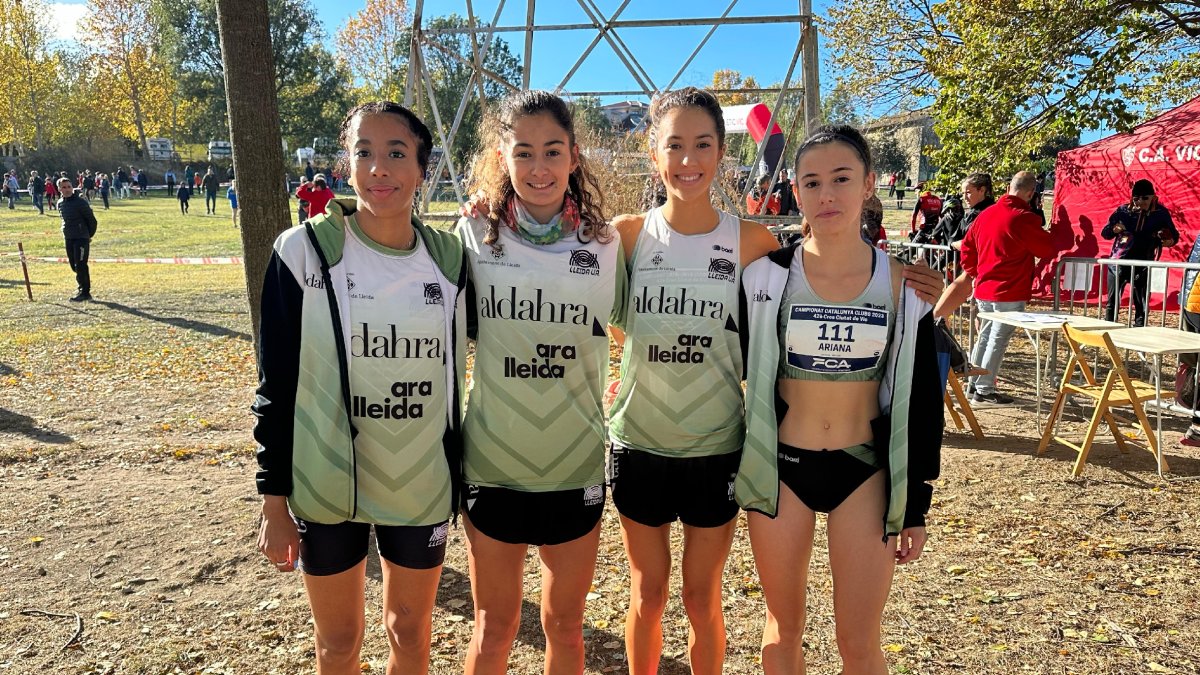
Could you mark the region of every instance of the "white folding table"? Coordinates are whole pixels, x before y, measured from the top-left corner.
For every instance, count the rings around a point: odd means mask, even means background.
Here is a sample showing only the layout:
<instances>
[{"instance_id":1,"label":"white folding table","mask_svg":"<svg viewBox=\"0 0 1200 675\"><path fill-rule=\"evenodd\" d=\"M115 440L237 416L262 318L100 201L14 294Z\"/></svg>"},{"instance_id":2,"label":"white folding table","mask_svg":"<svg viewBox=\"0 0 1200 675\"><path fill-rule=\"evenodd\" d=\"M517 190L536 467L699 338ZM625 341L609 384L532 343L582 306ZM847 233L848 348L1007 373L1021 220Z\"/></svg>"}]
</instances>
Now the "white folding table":
<instances>
[{"instance_id":1,"label":"white folding table","mask_svg":"<svg viewBox=\"0 0 1200 675\"><path fill-rule=\"evenodd\" d=\"M1059 312L1019 311L1004 311L1000 312L977 312L977 318L1023 329L1035 348L1035 381L1037 425L1040 429L1042 422L1042 392L1041 335L1044 331L1053 333L1061 330L1061 326L1066 323L1079 330L1098 330L1123 328L1124 324L1098 318Z\"/></svg>"},{"instance_id":2,"label":"white folding table","mask_svg":"<svg viewBox=\"0 0 1200 675\"><path fill-rule=\"evenodd\" d=\"M1187 332L1172 328L1154 326L1122 328L1109 331L1109 335L1114 345L1119 348L1137 352L1152 357L1156 396L1155 402L1157 415L1156 434L1158 451L1156 456L1158 475L1163 478L1163 447L1161 434L1162 420L1162 407L1161 364L1163 355L1200 352L1200 334Z\"/></svg>"}]
</instances>

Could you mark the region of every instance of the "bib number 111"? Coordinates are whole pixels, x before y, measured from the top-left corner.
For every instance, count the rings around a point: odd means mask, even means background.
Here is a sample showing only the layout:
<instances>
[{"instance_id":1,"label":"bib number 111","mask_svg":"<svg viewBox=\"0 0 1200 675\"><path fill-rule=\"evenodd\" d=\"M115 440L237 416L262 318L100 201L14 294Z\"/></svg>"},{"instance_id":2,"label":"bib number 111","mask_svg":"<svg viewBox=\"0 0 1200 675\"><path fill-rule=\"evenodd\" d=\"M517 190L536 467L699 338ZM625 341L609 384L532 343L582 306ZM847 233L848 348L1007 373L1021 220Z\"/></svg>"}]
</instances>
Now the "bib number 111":
<instances>
[{"instance_id":1,"label":"bib number 111","mask_svg":"<svg viewBox=\"0 0 1200 675\"><path fill-rule=\"evenodd\" d=\"M818 325L819 331L818 339L822 341L841 342L851 343L854 342L853 333L854 325L832 324L823 323Z\"/></svg>"}]
</instances>

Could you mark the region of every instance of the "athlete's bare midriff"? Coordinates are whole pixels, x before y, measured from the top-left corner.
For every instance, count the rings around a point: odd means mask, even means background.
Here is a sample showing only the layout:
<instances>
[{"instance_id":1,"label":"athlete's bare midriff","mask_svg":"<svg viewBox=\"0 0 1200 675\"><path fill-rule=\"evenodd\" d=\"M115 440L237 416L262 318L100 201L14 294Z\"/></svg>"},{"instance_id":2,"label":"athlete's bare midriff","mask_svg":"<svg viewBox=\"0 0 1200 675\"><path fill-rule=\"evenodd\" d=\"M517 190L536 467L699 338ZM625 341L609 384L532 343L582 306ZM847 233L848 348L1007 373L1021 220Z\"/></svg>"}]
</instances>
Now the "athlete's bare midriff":
<instances>
[{"instance_id":1,"label":"athlete's bare midriff","mask_svg":"<svg viewBox=\"0 0 1200 675\"><path fill-rule=\"evenodd\" d=\"M873 441L871 422L880 415L878 400L879 381L832 382L781 378L778 382L778 392L789 407L779 426L778 440L786 445L813 450L841 449Z\"/></svg>"}]
</instances>

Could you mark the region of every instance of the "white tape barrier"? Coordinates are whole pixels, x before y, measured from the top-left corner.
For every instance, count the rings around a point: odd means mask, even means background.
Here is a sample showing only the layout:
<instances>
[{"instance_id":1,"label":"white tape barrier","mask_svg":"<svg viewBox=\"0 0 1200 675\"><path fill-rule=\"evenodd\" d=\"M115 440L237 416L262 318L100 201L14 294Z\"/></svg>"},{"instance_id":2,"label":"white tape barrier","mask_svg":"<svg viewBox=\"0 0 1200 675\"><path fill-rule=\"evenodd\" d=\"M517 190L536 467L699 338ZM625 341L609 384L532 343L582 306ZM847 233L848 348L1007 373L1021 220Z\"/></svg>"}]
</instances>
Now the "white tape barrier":
<instances>
[{"instance_id":1,"label":"white tape barrier","mask_svg":"<svg viewBox=\"0 0 1200 675\"><path fill-rule=\"evenodd\" d=\"M223 257L187 257L165 258L90 258L88 263L122 263L145 264L172 264L195 265L243 265L243 258L235 256L225 256ZM46 262L67 263L68 259L64 257L39 257L26 255L24 260ZM10 253L5 255L12 256L19 255Z\"/></svg>"}]
</instances>

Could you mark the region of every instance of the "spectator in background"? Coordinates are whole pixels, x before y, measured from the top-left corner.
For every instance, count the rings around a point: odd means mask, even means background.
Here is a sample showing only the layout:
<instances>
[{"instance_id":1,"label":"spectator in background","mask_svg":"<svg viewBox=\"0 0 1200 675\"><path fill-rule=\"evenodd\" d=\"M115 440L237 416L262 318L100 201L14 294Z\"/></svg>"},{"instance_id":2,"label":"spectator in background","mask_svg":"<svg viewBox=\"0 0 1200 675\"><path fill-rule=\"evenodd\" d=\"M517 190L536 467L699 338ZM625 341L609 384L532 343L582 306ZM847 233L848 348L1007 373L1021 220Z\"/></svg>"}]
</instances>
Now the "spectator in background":
<instances>
[{"instance_id":1,"label":"spectator in background","mask_svg":"<svg viewBox=\"0 0 1200 675\"><path fill-rule=\"evenodd\" d=\"M114 199L123 199L122 192L128 181L128 174L124 171L123 167L118 167L113 174L113 190L112 195Z\"/></svg>"},{"instance_id":2,"label":"spectator in background","mask_svg":"<svg viewBox=\"0 0 1200 675\"><path fill-rule=\"evenodd\" d=\"M956 227L952 230L945 230L942 242L958 250L962 242L971 226L983 211L996 203L993 193L993 184L990 174L984 173L972 173L962 182L961 187L964 212Z\"/></svg>"},{"instance_id":3,"label":"spectator in background","mask_svg":"<svg viewBox=\"0 0 1200 675\"><path fill-rule=\"evenodd\" d=\"M779 197L780 204L779 213L782 215L795 215L799 213L798 205L792 185L791 174L795 171L791 169L784 169L780 171L779 179L772 188L772 192Z\"/></svg>"},{"instance_id":4,"label":"spectator in background","mask_svg":"<svg viewBox=\"0 0 1200 675\"><path fill-rule=\"evenodd\" d=\"M932 232L932 239L934 243L946 245L950 242L949 235L958 231L965 214L962 198L957 195L949 195L943 202L943 208L939 219Z\"/></svg>"},{"instance_id":5,"label":"spectator in background","mask_svg":"<svg viewBox=\"0 0 1200 675\"><path fill-rule=\"evenodd\" d=\"M215 215L215 210L219 186L219 179L213 172L211 165L203 176L202 185L205 196L206 214Z\"/></svg>"},{"instance_id":6,"label":"spectator in background","mask_svg":"<svg viewBox=\"0 0 1200 675\"><path fill-rule=\"evenodd\" d=\"M298 209L297 212L299 224L304 224L307 220L309 216L309 202L303 199L298 197ZM311 184L306 176L300 176L300 182L296 194L299 196L300 190Z\"/></svg>"},{"instance_id":7,"label":"spectator in background","mask_svg":"<svg viewBox=\"0 0 1200 675\"><path fill-rule=\"evenodd\" d=\"M87 201L94 199L95 195L95 178L91 170L85 170L82 184L84 195Z\"/></svg>"},{"instance_id":8,"label":"spectator in background","mask_svg":"<svg viewBox=\"0 0 1200 675\"><path fill-rule=\"evenodd\" d=\"M164 180L165 180L169 196L174 196L174 193L176 181L176 176L172 169L168 169L164 175Z\"/></svg>"},{"instance_id":9,"label":"spectator in background","mask_svg":"<svg viewBox=\"0 0 1200 675\"><path fill-rule=\"evenodd\" d=\"M44 188L46 196L46 201L49 209L53 211L57 209L58 190L55 184L54 178L51 176L47 176L44 181Z\"/></svg>"},{"instance_id":10,"label":"spectator in background","mask_svg":"<svg viewBox=\"0 0 1200 675\"><path fill-rule=\"evenodd\" d=\"M861 232L863 240L876 247L887 240L887 235L883 225L883 205L880 199L873 193L864 201L861 219Z\"/></svg>"},{"instance_id":11,"label":"spectator in background","mask_svg":"<svg viewBox=\"0 0 1200 675\"><path fill-rule=\"evenodd\" d=\"M239 224L239 211L238 198L236 192L236 180L230 182L230 186L227 190L227 198L229 199L232 217L232 222L234 227L237 228Z\"/></svg>"},{"instance_id":12,"label":"spectator in background","mask_svg":"<svg viewBox=\"0 0 1200 675\"><path fill-rule=\"evenodd\" d=\"M134 167L130 165L130 172L129 181L132 187L138 187L139 182L140 172ZM139 193L140 195L140 188Z\"/></svg>"},{"instance_id":13,"label":"spectator in background","mask_svg":"<svg viewBox=\"0 0 1200 675\"><path fill-rule=\"evenodd\" d=\"M746 212L752 218L757 215L778 215L780 211L781 201L778 193L768 191L771 176L765 174L758 177L755 187L746 196Z\"/></svg>"},{"instance_id":14,"label":"spectator in background","mask_svg":"<svg viewBox=\"0 0 1200 675\"><path fill-rule=\"evenodd\" d=\"M96 232L97 221L88 201L83 197L75 193L70 179L63 178L58 181L58 189L62 195L59 210L70 268L75 272L78 286L78 293L69 299L74 302L88 301L92 299L90 291L90 275L87 262L90 251L90 243Z\"/></svg>"},{"instance_id":15,"label":"spectator in background","mask_svg":"<svg viewBox=\"0 0 1200 675\"><path fill-rule=\"evenodd\" d=\"M310 160L306 160L305 164L304 175L308 182L312 182L314 180L315 172Z\"/></svg>"},{"instance_id":16,"label":"spectator in background","mask_svg":"<svg viewBox=\"0 0 1200 675\"><path fill-rule=\"evenodd\" d=\"M190 205L190 199L192 192L192 188L190 182L182 182L178 187L176 194L180 207L181 215L185 215L188 213Z\"/></svg>"},{"instance_id":17,"label":"spectator in background","mask_svg":"<svg viewBox=\"0 0 1200 675\"><path fill-rule=\"evenodd\" d=\"M903 209L903 201L908 188L911 186L911 181L906 177L905 172L901 171L896 173L895 193L897 210Z\"/></svg>"},{"instance_id":18,"label":"spectator in background","mask_svg":"<svg viewBox=\"0 0 1200 675\"><path fill-rule=\"evenodd\" d=\"M894 197L897 180L897 176L896 172L891 172L888 179L887 183L888 187L888 198Z\"/></svg>"},{"instance_id":19,"label":"spectator in background","mask_svg":"<svg viewBox=\"0 0 1200 675\"><path fill-rule=\"evenodd\" d=\"M202 185L203 175L197 172L193 177L192 186L194 191L199 191ZM206 172L210 174L212 170L210 166Z\"/></svg>"},{"instance_id":20,"label":"spectator in background","mask_svg":"<svg viewBox=\"0 0 1200 675\"><path fill-rule=\"evenodd\" d=\"M910 221L910 239L915 239L918 233L923 233L923 240L928 241L932 239L934 228L937 224L941 214L943 204L942 199L922 184L918 189L920 196L916 199L914 209Z\"/></svg>"},{"instance_id":21,"label":"spectator in background","mask_svg":"<svg viewBox=\"0 0 1200 675\"><path fill-rule=\"evenodd\" d=\"M45 183L36 170L31 172L28 184L28 188L34 205L38 210L40 215L45 215L44 206Z\"/></svg>"},{"instance_id":22,"label":"spectator in background","mask_svg":"<svg viewBox=\"0 0 1200 675\"><path fill-rule=\"evenodd\" d=\"M7 172L4 176L3 192L8 201L8 208L15 211L15 202L17 198L19 187L19 183L17 179L15 170Z\"/></svg>"},{"instance_id":23,"label":"spectator in background","mask_svg":"<svg viewBox=\"0 0 1200 675\"><path fill-rule=\"evenodd\" d=\"M944 291L935 308L935 318L947 315L970 295L973 280L975 298L980 312L1023 311L1032 293L1035 258L1049 258L1057 252L1052 236L1029 206L1035 184L1034 174L1022 171L1013 176L1008 192L991 208L982 213L963 239L961 247L963 273ZM1007 346L1015 327L991 321L983 321L970 361L989 371L987 375L973 377L969 387L974 405L1006 405L1013 403L1013 398L996 391L996 381Z\"/></svg>"},{"instance_id":24,"label":"spectator in background","mask_svg":"<svg viewBox=\"0 0 1200 675\"><path fill-rule=\"evenodd\" d=\"M149 174L144 168L138 173L137 182L139 191L139 195L144 197L148 194L149 186Z\"/></svg>"},{"instance_id":25,"label":"spectator in background","mask_svg":"<svg viewBox=\"0 0 1200 675\"><path fill-rule=\"evenodd\" d=\"M131 196L131 175L122 167L118 167L118 179L121 185L120 186L119 194L121 199L129 199Z\"/></svg>"},{"instance_id":26,"label":"spectator in background","mask_svg":"<svg viewBox=\"0 0 1200 675\"><path fill-rule=\"evenodd\" d=\"M1196 272L1188 270L1185 274L1180 296L1186 298L1182 314L1181 328L1190 333L1200 333L1200 283L1196 283L1200 276ZM1176 380L1176 400L1179 405L1196 408L1195 382L1197 363L1200 354L1194 353L1179 354L1180 365ZM1200 412L1193 410L1192 421L1180 441L1181 446L1200 447ZM1196 238L1189 256L1187 262L1200 262L1200 238Z\"/></svg>"},{"instance_id":27,"label":"spectator in background","mask_svg":"<svg viewBox=\"0 0 1200 675\"><path fill-rule=\"evenodd\" d=\"M111 184L107 174L100 173L102 174L97 174L98 191L103 202L105 211L110 209L109 196Z\"/></svg>"},{"instance_id":28,"label":"spectator in background","mask_svg":"<svg viewBox=\"0 0 1200 675\"><path fill-rule=\"evenodd\" d=\"M183 179L181 183L190 187L193 186L193 183L195 172L190 165L186 165L183 171Z\"/></svg>"},{"instance_id":29,"label":"spectator in background","mask_svg":"<svg viewBox=\"0 0 1200 675\"><path fill-rule=\"evenodd\" d=\"M334 198L334 193L327 186L325 175L321 173L316 173L311 183L303 184L297 189L296 197L309 203L307 213L310 218L325 213L327 204Z\"/></svg>"},{"instance_id":30,"label":"spectator in background","mask_svg":"<svg viewBox=\"0 0 1200 675\"><path fill-rule=\"evenodd\" d=\"M1169 212L1158 203L1153 184L1144 178L1132 186L1131 201L1118 207L1110 217L1108 223L1100 233L1105 240L1114 240L1109 258L1124 260L1158 260L1163 248L1170 248L1178 242L1179 236ZM1107 266L1108 297L1105 313L1106 320L1115 322L1125 285L1131 282L1131 301L1134 311L1133 326L1145 326L1148 298L1147 286L1148 269L1144 267Z\"/></svg>"}]
</instances>

